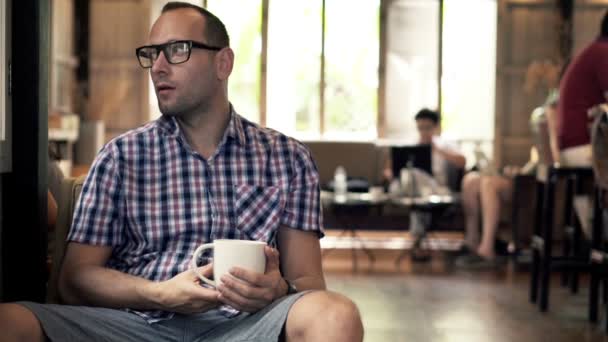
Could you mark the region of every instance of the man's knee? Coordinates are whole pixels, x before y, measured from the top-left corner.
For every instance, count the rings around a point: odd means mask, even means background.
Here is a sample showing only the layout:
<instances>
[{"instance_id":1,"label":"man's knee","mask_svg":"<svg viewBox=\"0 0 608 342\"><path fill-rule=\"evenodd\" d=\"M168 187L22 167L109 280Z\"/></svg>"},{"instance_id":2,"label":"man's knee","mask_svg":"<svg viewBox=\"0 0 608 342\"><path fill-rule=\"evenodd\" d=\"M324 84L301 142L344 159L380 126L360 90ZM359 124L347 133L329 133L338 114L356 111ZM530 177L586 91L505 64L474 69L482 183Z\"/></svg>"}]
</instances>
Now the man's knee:
<instances>
[{"instance_id":1,"label":"man's knee","mask_svg":"<svg viewBox=\"0 0 608 342\"><path fill-rule=\"evenodd\" d=\"M2 331L2 341L44 341L45 339L42 329L38 320L32 312L23 306L16 304L9 303L7 304L0 304L0 331Z\"/></svg>"},{"instance_id":2,"label":"man's knee","mask_svg":"<svg viewBox=\"0 0 608 342\"><path fill-rule=\"evenodd\" d=\"M360 341L363 337L363 328L358 308L351 300L344 296L333 292L325 291L317 291L304 296L295 303L288 317L287 326L288 337L298 337L290 340L297 340L301 338L308 340L306 337L315 336L320 333L336 341Z\"/></svg>"}]
</instances>

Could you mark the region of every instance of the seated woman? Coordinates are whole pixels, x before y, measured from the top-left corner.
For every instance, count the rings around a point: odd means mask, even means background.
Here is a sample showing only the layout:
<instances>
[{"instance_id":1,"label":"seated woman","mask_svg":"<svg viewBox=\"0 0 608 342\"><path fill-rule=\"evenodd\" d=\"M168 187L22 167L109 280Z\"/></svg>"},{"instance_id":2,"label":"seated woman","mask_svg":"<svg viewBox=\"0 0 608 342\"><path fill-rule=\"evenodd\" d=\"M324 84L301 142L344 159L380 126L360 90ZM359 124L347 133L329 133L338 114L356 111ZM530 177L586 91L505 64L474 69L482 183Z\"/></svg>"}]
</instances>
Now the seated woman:
<instances>
[{"instance_id":1,"label":"seated woman","mask_svg":"<svg viewBox=\"0 0 608 342\"><path fill-rule=\"evenodd\" d=\"M519 174L533 174L541 158L543 163L551 163L556 159L557 151L555 141L555 137L552 133L551 126L556 112L558 99L555 93L551 93L544 106L533 111L530 122L535 135L540 138L535 147L531 148L530 159L522 169L512 166L506 166L501 174L482 174L478 172L470 172L463 178L462 187L462 202L465 215L465 243L469 253L456 259L456 266L467 268L486 268L498 265L495 248L495 243L501 211L512 201L514 177ZM481 230L480 227L480 215L481 217Z\"/></svg>"},{"instance_id":2,"label":"seated woman","mask_svg":"<svg viewBox=\"0 0 608 342\"><path fill-rule=\"evenodd\" d=\"M456 266L470 268L479 268L492 267L498 265L495 248L495 243L501 211L511 202L513 190L514 176L518 174L531 174L535 169L537 157L533 156L537 153L532 152L533 157L523 168L511 167L506 167L501 175L484 175L478 172L471 172L466 174L462 183L462 203L465 215L465 243L469 253L456 259ZM479 218L481 214L481 231Z\"/></svg>"}]
</instances>

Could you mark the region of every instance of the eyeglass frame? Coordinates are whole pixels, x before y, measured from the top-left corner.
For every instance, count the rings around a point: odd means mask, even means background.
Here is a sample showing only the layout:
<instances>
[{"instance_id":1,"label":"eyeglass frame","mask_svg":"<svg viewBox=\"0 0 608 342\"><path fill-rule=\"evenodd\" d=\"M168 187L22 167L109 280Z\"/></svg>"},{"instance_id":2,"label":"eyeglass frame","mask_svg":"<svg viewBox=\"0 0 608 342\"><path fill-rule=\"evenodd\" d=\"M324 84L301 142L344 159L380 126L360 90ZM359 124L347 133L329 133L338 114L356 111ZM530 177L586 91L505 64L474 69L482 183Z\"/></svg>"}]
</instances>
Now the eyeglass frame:
<instances>
[{"instance_id":1,"label":"eyeglass frame","mask_svg":"<svg viewBox=\"0 0 608 342\"><path fill-rule=\"evenodd\" d=\"M223 47L213 46L204 43L191 40L178 40L161 44L151 45L146 45L139 47L135 49L136 56L139 63L142 68L147 69L151 68L154 64L160 55L160 52L163 52L168 63L174 65L183 63L187 62L190 58L191 53L193 48L196 48L213 51L219 51L223 49ZM171 62L167 56L166 49L171 45L176 43L188 43L188 53L187 58L183 61L175 63ZM156 50L157 56L155 60L153 60L150 66L146 66L142 65L139 54L141 50L148 48L153 48Z\"/></svg>"}]
</instances>

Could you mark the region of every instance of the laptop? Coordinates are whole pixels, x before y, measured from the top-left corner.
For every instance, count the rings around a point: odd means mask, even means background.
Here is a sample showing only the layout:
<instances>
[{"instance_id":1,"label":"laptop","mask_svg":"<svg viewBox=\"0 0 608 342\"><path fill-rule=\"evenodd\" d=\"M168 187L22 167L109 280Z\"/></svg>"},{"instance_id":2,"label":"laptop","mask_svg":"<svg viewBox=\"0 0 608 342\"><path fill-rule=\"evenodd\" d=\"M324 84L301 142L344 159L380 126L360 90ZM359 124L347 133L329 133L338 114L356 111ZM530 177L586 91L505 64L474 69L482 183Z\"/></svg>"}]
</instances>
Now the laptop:
<instances>
[{"instance_id":1,"label":"laptop","mask_svg":"<svg viewBox=\"0 0 608 342\"><path fill-rule=\"evenodd\" d=\"M403 168L407 168L411 162L412 167L420 169L432 176L432 156L431 158L432 148L430 144L419 144L417 145L395 146L391 147L392 170L394 176L399 177L400 171Z\"/></svg>"}]
</instances>

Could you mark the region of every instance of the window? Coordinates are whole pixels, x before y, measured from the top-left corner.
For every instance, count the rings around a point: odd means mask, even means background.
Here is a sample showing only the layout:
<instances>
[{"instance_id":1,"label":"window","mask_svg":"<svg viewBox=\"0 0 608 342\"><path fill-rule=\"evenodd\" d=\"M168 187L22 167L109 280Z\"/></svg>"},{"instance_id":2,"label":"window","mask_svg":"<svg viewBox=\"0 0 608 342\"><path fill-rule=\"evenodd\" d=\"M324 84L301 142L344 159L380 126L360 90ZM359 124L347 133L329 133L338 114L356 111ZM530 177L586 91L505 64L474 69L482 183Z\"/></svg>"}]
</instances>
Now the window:
<instances>
[{"instance_id":1,"label":"window","mask_svg":"<svg viewBox=\"0 0 608 342\"><path fill-rule=\"evenodd\" d=\"M379 0L361 2L354 5L351 1L343 0L323 1L322 0L293 2L273 1L269 3L267 95L268 113L266 122L268 126L300 138L374 139L376 135L379 43ZM320 84L323 77L325 83L324 87Z\"/></svg>"},{"instance_id":2,"label":"window","mask_svg":"<svg viewBox=\"0 0 608 342\"><path fill-rule=\"evenodd\" d=\"M261 31L262 0L233 0L229 1L215 0L207 0L207 9L220 18L226 26L230 37L231 46L235 53L235 62L229 83L229 97L239 114L254 122L260 122L260 80L262 40Z\"/></svg>"},{"instance_id":3,"label":"window","mask_svg":"<svg viewBox=\"0 0 608 342\"><path fill-rule=\"evenodd\" d=\"M491 155L491 145L494 134L494 116L497 7L495 0L440 1L436 0L396 0L391 2L388 11L386 65L386 130L385 138L409 141L416 141L418 136L413 117L422 107L441 108L442 118L442 135L450 140L459 141L467 159L473 162L473 150L478 143L487 155ZM441 76L439 72L440 54L441 58ZM476 20L470 20L473 12Z\"/></svg>"},{"instance_id":4,"label":"window","mask_svg":"<svg viewBox=\"0 0 608 342\"><path fill-rule=\"evenodd\" d=\"M495 0L467 0L456 3L452 1L444 1L443 10L443 50L442 101L442 121L443 135L464 142L461 147L467 156L472 156L475 145L478 144L487 155L492 155L492 143L494 136L496 48L497 5ZM471 13L475 13L475 20L470 19ZM472 162L474 158L466 158Z\"/></svg>"},{"instance_id":5,"label":"window","mask_svg":"<svg viewBox=\"0 0 608 342\"><path fill-rule=\"evenodd\" d=\"M372 139L376 137L378 72L379 42L379 0L370 0L354 3L348 0L333 0L326 2L325 75L325 123L324 128L326 137Z\"/></svg>"},{"instance_id":6,"label":"window","mask_svg":"<svg viewBox=\"0 0 608 342\"><path fill-rule=\"evenodd\" d=\"M268 126L290 135L301 137L318 137L320 124L320 78L322 39L322 0L309 0L307 1L271 1L269 8L267 68L267 115L266 122Z\"/></svg>"},{"instance_id":7,"label":"window","mask_svg":"<svg viewBox=\"0 0 608 342\"><path fill-rule=\"evenodd\" d=\"M418 138L414 117L422 107L439 108L439 73L438 69L439 57L439 14L440 4L439 0L398 0L392 2L388 10L386 65L386 94L385 98L386 112L386 138L404 140L416 142Z\"/></svg>"}]
</instances>

